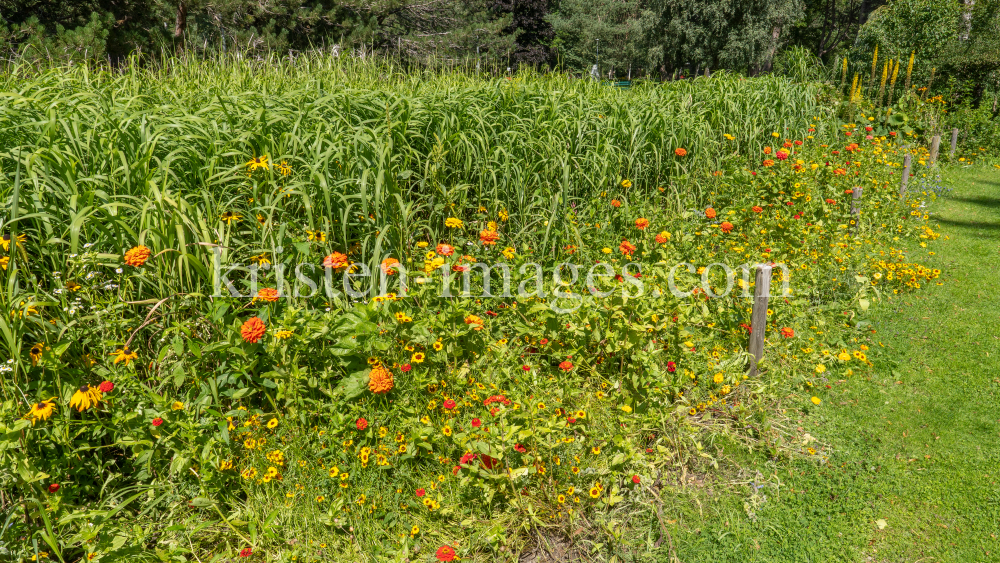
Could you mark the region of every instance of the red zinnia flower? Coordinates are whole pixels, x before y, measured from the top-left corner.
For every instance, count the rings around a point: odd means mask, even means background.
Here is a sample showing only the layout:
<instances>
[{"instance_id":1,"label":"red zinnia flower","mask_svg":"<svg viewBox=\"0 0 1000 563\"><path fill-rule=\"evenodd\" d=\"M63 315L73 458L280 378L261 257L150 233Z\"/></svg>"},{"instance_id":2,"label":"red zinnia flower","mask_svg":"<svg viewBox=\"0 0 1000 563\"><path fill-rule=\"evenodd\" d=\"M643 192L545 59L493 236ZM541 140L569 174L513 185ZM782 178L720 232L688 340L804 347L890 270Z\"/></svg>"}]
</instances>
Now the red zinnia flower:
<instances>
[{"instance_id":1,"label":"red zinnia flower","mask_svg":"<svg viewBox=\"0 0 1000 563\"><path fill-rule=\"evenodd\" d=\"M544 346L545 345L550 341L546 338L544 338L540 341L540 345Z\"/></svg>"},{"instance_id":2,"label":"red zinnia flower","mask_svg":"<svg viewBox=\"0 0 1000 563\"><path fill-rule=\"evenodd\" d=\"M421 488L420 488L415 491L416 496L421 497L422 497L426 494L425 489Z\"/></svg>"},{"instance_id":3,"label":"red zinnia flower","mask_svg":"<svg viewBox=\"0 0 1000 563\"><path fill-rule=\"evenodd\" d=\"M54 493L58 491L60 487L60 485L56 483L53 483L48 486L48 492L50 493Z\"/></svg>"},{"instance_id":4,"label":"red zinnia flower","mask_svg":"<svg viewBox=\"0 0 1000 563\"><path fill-rule=\"evenodd\" d=\"M672 373L676 372L676 366L675 362L671 361L667 361L667 368L668 372Z\"/></svg>"},{"instance_id":5,"label":"red zinnia flower","mask_svg":"<svg viewBox=\"0 0 1000 563\"><path fill-rule=\"evenodd\" d=\"M411 364L405 364L401 367L401 371L404 372L409 372L412 368Z\"/></svg>"},{"instance_id":6,"label":"red zinnia flower","mask_svg":"<svg viewBox=\"0 0 1000 563\"><path fill-rule=\"evenodd\" d=\"M154 418L151 422L152 426L157 427L161 426L164 422L162 418L158 417Z\"/></svg>"},{"instance_id":7,"label":"red zinnia flower","mask_svg":"<svg viewBox=\"0 0 1000 563\"><path fill-rule=\"evenodd\" d=\"M261 319L255 316L244 322L241 328L241 335L244 341L252 344L258 342L264 334L266 330L265 325Z\"/></svg>"},{"instance_id":8,"label":"red zinnia flower","mask_svg":"<svg viewBox=\"0 0 1000 563\"><path fill-rule=\"evenodd\" d=\"M368 422L364 417L357 419L356 424L356 428L360 431L361 431L365 430L368 426Z\"/></svg>"},{"instance_id":9,"label":"red zinnia flower","mask_svg":"<svg viewBox=\"0 0 1000 563\"><path fill-rule=\"evenodd\" d=\"M522 368L522 370L526 372L529 371L530 371L531 367L528 365L523 365Z\"/></svg>"},{"instance_id":10,"label":"red zinnia flower","mask_svg":"<svg viewBox=\"0 0 1000 563\"><path fill-rule=\"evenodd\" d=\"M442 562L449 562L454 561L457 555L454 549L449 546L445 545L440 547L437 551L435 555L438 560Z\"/></svg>"},{"instance_id":11,"label":"red zinnia flower","mask_svg":"<svg viewBox=\"0 0 1000 563\"><path fill-rule=\"evenodd\" d=\"M527 450L524 446L520 444L516 444L514 448L517 451L521 453L526 453Z\"/></svg>"},{"instance_id":12,"label":"red zinnia flower","mask_svg":"<svg viewBox=\"0 0 1000 563\"><path fill-rule=\"evenodd\" d=\"M631 479L633 483L638 484L640 484L641 480L640 476L638 475L633 475L632 479Z\"/></svg>"},{"instance_id":13,"label":"red zinnia flower","mask_svg":"<svg viewBox=\"0 0 1000 563\"><path fill-rule=\"evenodd\" d=\"M828 204L832 205L836 203L836 201L832 199L827 199L824 201Z\"/></svg>"},{"instance_id":14,"label":"red zinnia flower","mask_svg":"<svg viewBox=\"0 0 1000 563\"><path fill-rule=\"evenodd\" d=\"M253 551L252 548L248 547L243 549L239 552L239 556L245 558L249 557L251 556Z\"/></svg>"},{"instance_id":15,"label":"red zinnia flower","mask_svg":"<svg viewBox=\"0 0 1000 563\"><path fill-rule=\"evenodd\" d=\"M99 389L101 393L108 393L114 389L114 383L109 381L105 381L100 384Z\"/></svg>"},{"instance_id":16,"label":"red zinnia flower","mask_svg":"<svg viewBox=\"0 0 1000 563\"><path fill-rule=\"evenodd\" d=\"M569 371L569 370L573 369L573 364L568 361L564 361L559 364L559 368L565 371Z\"/></svg>"},{"instance_id":17,"label":"red zinnia flower","mask_svg":"<svg viewBox=\"0 0 1000 563\"><path fill-rule=\"evenodd\" d=\"M481 419L477 418L474 418L471 422L472 426L476 428L477 428L481 427L482 423Z\"/></svg>"},{"instance_id":18,"label":"red zinnia flower","mask_svg":"<svg viewBox=\"0 0 1000 563\"><path fill-rule=\"evenodd\" d=\"M753 212L757 213L761 213L763 212L763 208L759 206L754 206L752 209Z\"/></svg>"},{"instance_id":19,"label":"red zinnia flower","mask_svg":"<svg viewBox=\"0 0 1000 563\"><path fill-rule=\"evenodd\" d=\"M448 399L444 401L443 406L446 410L450 410L455 408L456 407L456 403L453 399Z\"/></svg>"}]
</instances>

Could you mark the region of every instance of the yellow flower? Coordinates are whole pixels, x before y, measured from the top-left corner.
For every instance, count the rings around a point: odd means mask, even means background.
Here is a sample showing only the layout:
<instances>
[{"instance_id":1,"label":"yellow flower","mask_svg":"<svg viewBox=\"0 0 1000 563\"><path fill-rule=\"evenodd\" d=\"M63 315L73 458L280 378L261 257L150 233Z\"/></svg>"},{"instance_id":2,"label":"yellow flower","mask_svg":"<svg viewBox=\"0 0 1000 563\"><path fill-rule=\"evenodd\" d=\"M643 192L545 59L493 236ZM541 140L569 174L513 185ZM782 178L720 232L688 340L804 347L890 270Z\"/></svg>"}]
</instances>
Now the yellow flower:
<instances>
[{"instance_id":1,"label":"yellow flower","mask_svg":"<svg viewBox=\"0 0 1000 563\"><path fill-rule=\"evenodd\" d=\"M442 433L446 436L450 436L452 435L452 431L451 427L446 425L442 430Z\"/></svg>"},{"instance_id":2,"label":"yellow flower","mask_svg":"<svg viewBox=\"0 0 1000 563\"><path fill-rule=\"evenodd\" d=\"M259 167L267 170L269 167L267 154L262 156L255 157L249 161L246 165L250 172L256 171Z\"/></svg>"},{"instance_id":3,"label":"yellow flower","mask_svg":"<svg viewBox=\"0 0 1000 563\"><path fill-rule=\"evenodd\" d=\"M132 352L128 346L123 346L122 348L115 351L109 354L115 356L114 363L116 365L124 360L126 367L130 361L137 358L137 354L133 350Z\"/></svg>"},{"instance_id":4,"label":"yellow flower","mask_svg":"<svg viewBox=\"0 0 1000 563\"><path fill-rule=\"evenodd\" d=\"M454 218L448 218L445 222L445 226L451 228L457 228L462 227L464 223L460 219Z\"/></svg>"},{"instance_id":5,"label":"yellow flower","mask_svg":"<svg viewBox=\"0 0 1000 563\"><path fill-rule=\"evenodd\" d=\"M184 403L179 401L174 401L171 406L171 409L175 411L184 409Z\"/></svg>"},{"instance_id":6,"label":"yellow flower","mask_svg":"<svg viewBox=\"0 0 1000 563\"><path fill-rule=\"evenodd\" d=\"M822 364L818 364L817 366L816 364L815 371L818 373L823 373L826 371L826 367Z\"/></svg>"},{"instance_id":7,"label":"yellow flower","mask_svg":"<svg viewBox=\"0 0 1000 563\"><path fill-rule=\"evenodd\" d=\"M0 257L0 266L3 270L7 270L9 264L10 258L9 256L2 256L4 257Z\"/></svg>"},{"instance_id":8,"label":"yellow flower","mask_svg":"<svg viewBox=\"0 0 1000 563\"><path fill-rule=\"evenodd\" d=\"M291 172L291 168L284 159L280 164L275 165L275 168L280 172L282 176L288 176Z\"/></svg>"},{"instance_id":9,"label":"yellow flower","mask_svg":"<svg viewBox=\"0 0 1000 563\"><path fill-rule=\"evenodd\" d=\"M841 351L837 356L838 360L843 361L849 361L851 358L850 354L845 351Z\"/></svg>"},{"instance_id":10,"label":"yellow flower","mask_svg":"<svg viewBox=\"0 0 1000 563\"><path fill-rule=\"evenodd\" d=\"M811 401L813 404L818 405L821 403L821 399L815 396L813 396L812 398L811 396Z\"/></svg>"},{"instance_id":11,"label":"yellow flower","mask_svg":"<svg viewBox=\"0 0 1000 563\"><path fill-rule=\"evenodd\" d=\"M605 254L610 254L612 253L612 249L607 247L605 247L601 249L601 252Z\"/></svg>"},{"instance_id":12,"label":"yellow flower","mask_svg":"<svg viewBox=\"0 0 1000 563\"><path fill-rule=\"evenodd\" d=\"M230 211L226 211L220 215L220 219L226 223L228 227L232 222L237 222L243 218L240 214Z\"/></svg>"},{"instance_id":13,"label":"yellow flower","mask_svg":"<svg viewBox=\"0 0 1000 563\"><path fill-rule=\"evenodd\" d=\"M443 348L443 344L440 340L433 342L433 349L436 351L441 351Z\"/></svg>"},{"instance_id":14,"label":"yellow flower","mask_svg":"<svg viewBox=\"0 0 1000 563\"><path fill-rule=\"evenodd\" d=\"M719 372L714 375L713 378L714 383L719 384L723 382L724 378L723 373Z\"/></svg>"},{"instance_id":15,"label":"yellow flower","mask_svg":"<svg viewBox=\"0 0 1000 563\"><path fill-rule=\"evenodd\" d=\"M516 252L514 248L510 247L507 247L502 251L502 255L507 259L509 260L514 258ZM4 266L4 269L6 269L6 266Z\"/></svg>"},{"instance_id":16,"label":"yellow flower","mask_svg":"<svg viewBox=\"0 0 1000 563\"><path fill-rule=\"evenodd\" d=\"M309 241L313 241L324 242L326 241L326 235L324 231L320 231L306 230L307 237Z\"/></svg>"},{"instance_id":17,"label":"yellow flower","mask_svg":"<svg viewBox=\"0 0 1000 563\"><path fill-rule=\"evenodd\" d=\"M278 419L277 418L273 418L269 420L267 424L267 428L272 429L276 427L279 423Z\"/></svg>"},{"instance_id":18,"label":"yellow flower","mask_svg":"<svg viewBox=\"0 0 1000 563\"><path fill-rule=\"evenodd\" d=\"M411 357L411 361L414 363L421 363L425 360L425 355L421 352L415 352Z\"/></svg>"},{"instance_id":19,"label":"yellow flower","mask_svg":"<svg viewBox=\"0 0 1000 563\"><path fill-rule=\"evenodd\" d=\"M23 418L32 418L32 426L39 420L46 420L51 417L54 411L54 406L53 398L32 405L31 409L29 411Z\"/></svg>"},{"instance_id":20,"label":"yellow flower","mask_svg":"<svg viewBox=\"0 0 1000 563\"><path fill-rule=\"evenodd\" d=\"M601 491L599 487L595 485L595 486L591 487L589 491L589 495L593 498L597 498L601 495Z\"/></svg>"},{"instance_id":21,"label":"yellow flower","mask_svg":"<svg viewBox=\"0 0 1000 563\"><path fill-rule=\"evenodd\" d=\"M40 343L34 344L29 351L29 355L33 366L38 364L41 359L44 349L44 344Z\"/></svg>"},{"instance_id":22,"label":"yellow flower","mask_svg":"<svg viewBox=\"0 0 1000 563\"><path fill-rule=\"evenodd\" d=\"M631 181L627 179L626 179L621 182L621 186L624 188L630 188L632 185Z\"/></svg>"},{"instance_id":23,"label":"yellow flower","mask_svg":"<svg viewBox=\"0 0 1000 563\"><path fill-rule=\"evenodd\" d=\"M101 394L98 388L87 385L83 385L75 391L70 401L70 408L76 408L81 412L93 406L97 406L101 398Z\"/></svg>"},{"instance_id":24,"label":"yellow flower","mask_svg":"<svg viewBox=\"0 0 1000 563\"><path fill-rule=\"evenodd\" d=\"M292 336L293 332L289 330L284 329L277 331L274 335L276 338L281 339L286 339Z\"/></svg>"}]
</instances>

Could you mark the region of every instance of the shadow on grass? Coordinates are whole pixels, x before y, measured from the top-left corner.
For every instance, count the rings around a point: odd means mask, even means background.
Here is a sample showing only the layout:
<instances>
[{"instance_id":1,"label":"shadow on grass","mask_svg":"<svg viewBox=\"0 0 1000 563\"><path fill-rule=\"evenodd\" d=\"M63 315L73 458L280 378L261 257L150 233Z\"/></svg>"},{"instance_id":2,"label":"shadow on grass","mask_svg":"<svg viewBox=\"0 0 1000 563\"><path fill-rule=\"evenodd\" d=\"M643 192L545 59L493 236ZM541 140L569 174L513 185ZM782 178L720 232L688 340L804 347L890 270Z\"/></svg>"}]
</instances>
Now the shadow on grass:
<instances>
[{"instance_id":1,"label":"shadow on grass","mask_svg":"<svg viewBox=\"0 0 1000 563\"><path fill-rule=\"evenodd\" d=\"M976 205L993 209L1000 209L1000 197L951 197L950 201L961 202ZM1000 182L986 182L984 183L994 185L1000 188Z\"/></svg>"},{"instance_id":2,"label":"shadow on grass","mask_svg":"<svg viewBox=\"0 0 1000 563\"><path fill-rule=\"evenodd\" d=\"M944 225L948 225L957 228L972 231L982 232L987 231L986 236L990 238L1000 238L1000 223L981 222L971 221L959 221L940 218L936 218L936 222ZM1000 207L1000 202L997 206Z\"/></svg>"}]
</instances>

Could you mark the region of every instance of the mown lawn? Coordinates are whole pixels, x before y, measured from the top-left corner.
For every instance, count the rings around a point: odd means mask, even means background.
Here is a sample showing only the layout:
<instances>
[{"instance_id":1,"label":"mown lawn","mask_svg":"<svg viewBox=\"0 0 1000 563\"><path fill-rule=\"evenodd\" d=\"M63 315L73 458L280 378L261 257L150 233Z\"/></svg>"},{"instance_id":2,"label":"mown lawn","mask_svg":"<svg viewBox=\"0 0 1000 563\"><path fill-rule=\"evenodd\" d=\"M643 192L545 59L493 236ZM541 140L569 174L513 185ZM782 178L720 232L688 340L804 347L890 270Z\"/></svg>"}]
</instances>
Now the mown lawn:
<instances>
[{"instance_id":1,"label":"mown lawn","mask_svg":"<svg viewBox=\"0 0 1000 563\"><path fill-rule=\"evenodd\" d=\"M876 332L870 337L875 369L870 376L827 382L831 387L823 404L807 413L788 411L790 425L817 438L830 456L826 465L811 459L772 462L765 454L731 446L724 451L729 460L742 467L739 479L702 486L696 504L677 507L671 531L679 559L685 562L812 561L947 562L1000 560L1000 410L996 407L1000 388L1000 308L997 295L1000 258L1000 176L994 168L967 168L947 172L954 192L930 205L944 236L926 249L910 242L908 258L942 270L943 284L881 302L872 319Z\"/></svg>"}]
</instances>

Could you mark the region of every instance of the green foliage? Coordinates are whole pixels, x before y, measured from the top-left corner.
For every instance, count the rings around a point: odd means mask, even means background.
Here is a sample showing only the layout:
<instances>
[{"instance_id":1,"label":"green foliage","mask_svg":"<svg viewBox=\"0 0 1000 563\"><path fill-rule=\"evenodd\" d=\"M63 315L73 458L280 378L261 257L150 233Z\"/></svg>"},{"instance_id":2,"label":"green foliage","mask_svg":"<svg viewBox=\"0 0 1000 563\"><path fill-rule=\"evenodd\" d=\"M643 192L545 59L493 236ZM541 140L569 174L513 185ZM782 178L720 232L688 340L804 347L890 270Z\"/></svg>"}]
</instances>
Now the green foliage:
<instances>
[{"instance_id":1,"label":"green foliage","mask_svg":"<svg viewBox=\"0 0 1000 563\"><path fill-rule=\"evenodd\" d=\"M934 237L919 206L927 190L900 201L895 181L902 151L890 136L839 122L818 101L819 87L775 76L747 79L727 74L622 91L589 81L527 72L496 80L454 72L407 72L386 62L310 55L289 59L167 59L161 68L15 65L0 80L0 240L3 244L0 304L0 471L6 524L0 542L19 537L12 557L27 558L44 548L61 559L224 559L251 548L261 557L289 561L398 559L457 544L464 559L510 558L541 532L580 533L595 557L621 556L620 541L640 526L618 519L632 513L652 522L654 502L671 493L652 484L675 472L717 470L719 458L707 444L725 433L759 444L775 457L801 455L766 418L775 400L817 407L821 377L851 377L870 361L854 339L869 326L859 317L879 294L913 291L941 273L904 260L892 246L895 237ZM769 349L755 377L745 374L751 263L787 262L792 293L773 300L765 322ZM486 282L478 272L459 274L476 262L508 264L533 295L478 297ZM677 281L687 298L669 291L671 266L727 262L741 279L681 267ZM372 279L339 274L388 271L387 258L395 258L410 275L384 274L391 295L381 295ZM616 275L571 279L563 261L587 266L601 261ZM852 214L852 192L863 185L862 213ZM649 538L643 549L659 559L666 551ZM779 267L770 281L776 289L786 280ZM242 296L228 294L222 274Z\"/></svg>"}]
</instances>

